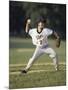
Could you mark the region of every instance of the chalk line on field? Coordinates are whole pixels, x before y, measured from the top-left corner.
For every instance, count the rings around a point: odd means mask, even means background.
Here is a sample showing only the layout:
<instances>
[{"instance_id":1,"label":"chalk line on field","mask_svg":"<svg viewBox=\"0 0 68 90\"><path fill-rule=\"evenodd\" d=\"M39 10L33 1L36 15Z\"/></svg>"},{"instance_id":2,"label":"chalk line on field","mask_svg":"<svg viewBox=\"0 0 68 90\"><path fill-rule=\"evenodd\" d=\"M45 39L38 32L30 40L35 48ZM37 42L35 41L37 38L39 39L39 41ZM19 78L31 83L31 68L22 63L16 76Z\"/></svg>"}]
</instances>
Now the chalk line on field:
<instances>
[{"instance_id":1,"label":"chalk line on field","mask_svg":"<svg viewBox=\"0 0 68 90\"><path fill-rule=\"evenodd\" d=\"M34 73L46 72L54 72L55 70L30 70L32 71L28 71L27 74ZM15 72L11 72L8 74L13 75L22 74L24 74L19 71ZM65 70L65 69L64 68L64 70ZM57 72L58 71L56 71L56 72Z\"/></svg>"},{"instance_id":2,"label":"chalk line on field","mask_svg":"<svg viewBox=\"0 0 68 90\"><path fill-rule=\"evenodd\" d=\"M32 64L37 66L48 65L53 65L53 63L41 63L37 64ZM19 66L24 66L28 64L11 64L8 66L12 67L16 66L14 67ZM58 64L60 65L65 65L67 63L62 62L60 63Z\"/></svg>"},{"instance_id":3,"label":"chalk line on field","mask_svg":"<svg viewBox=\"0 0 68 90\"><path fill-rule=\"evenodd\" d=\"M30 70L32 71L28 71L28 73L32 73L39 72L37 73L42 72L46 71L45 72L50 70ZM21 74L21 72L19 71L15 72L11 72L9 73L13 75L17 74ZM52 69L51 71L53 71Z\"/></svg>"}]
</instances>

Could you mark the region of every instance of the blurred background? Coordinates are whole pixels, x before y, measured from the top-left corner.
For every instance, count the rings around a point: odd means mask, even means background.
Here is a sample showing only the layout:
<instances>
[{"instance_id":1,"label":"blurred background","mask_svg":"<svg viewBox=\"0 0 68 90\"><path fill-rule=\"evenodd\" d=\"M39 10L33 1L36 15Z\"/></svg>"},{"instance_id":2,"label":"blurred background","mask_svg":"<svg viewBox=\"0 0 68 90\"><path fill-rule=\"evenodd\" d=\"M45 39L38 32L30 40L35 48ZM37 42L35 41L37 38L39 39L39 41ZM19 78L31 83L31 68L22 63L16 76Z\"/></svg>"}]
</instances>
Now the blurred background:
<instances>
[{"instance_id":1,"label":"blurred background","mask_svg":"<svg viewBox=\"0 0 68 90\"><path fill-rule=\"evenodd\" d=\"M25 26L27 18L31 18L32 24L31 22L31 26L32 28L36 26L36 21L39 16L43 16L45 20L46 17L47 23L46 27L50 28L58 32L63 40L66 40L66 5L64 4L53 4L43 3L27 2L13 1L9 1L9 33L10 37L16 37L25 38L27 36L30 37L27 35L26 35L25 30Z\"/></svg>"}]
</instances>

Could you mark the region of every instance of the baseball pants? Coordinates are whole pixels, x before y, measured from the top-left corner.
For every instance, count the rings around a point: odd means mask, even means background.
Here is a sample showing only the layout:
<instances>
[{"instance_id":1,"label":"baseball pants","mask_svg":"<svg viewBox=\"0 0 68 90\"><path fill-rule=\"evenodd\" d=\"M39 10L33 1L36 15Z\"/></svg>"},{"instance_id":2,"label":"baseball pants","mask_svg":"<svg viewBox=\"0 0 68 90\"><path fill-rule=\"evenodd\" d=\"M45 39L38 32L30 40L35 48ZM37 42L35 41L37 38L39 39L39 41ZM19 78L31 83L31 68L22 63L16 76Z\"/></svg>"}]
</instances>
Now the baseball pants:
<instances>
[{"instance_id":1,"label":"baseball pants","mask_svg":"<svg viewBox=\"0 0 68 90\"><path fill-rule=\"evenodd\" d=\"M49 55L49 56L53 61L55 68L57 68L58 64L58 58L56 52L48 45L46 46L41 47L37 46L33 55L32 58L30 58L28 63L25 69L27 70L32 66L36 59L37 60L43 53L44 55L44 53Z\"/></svg>"}]
</instances>

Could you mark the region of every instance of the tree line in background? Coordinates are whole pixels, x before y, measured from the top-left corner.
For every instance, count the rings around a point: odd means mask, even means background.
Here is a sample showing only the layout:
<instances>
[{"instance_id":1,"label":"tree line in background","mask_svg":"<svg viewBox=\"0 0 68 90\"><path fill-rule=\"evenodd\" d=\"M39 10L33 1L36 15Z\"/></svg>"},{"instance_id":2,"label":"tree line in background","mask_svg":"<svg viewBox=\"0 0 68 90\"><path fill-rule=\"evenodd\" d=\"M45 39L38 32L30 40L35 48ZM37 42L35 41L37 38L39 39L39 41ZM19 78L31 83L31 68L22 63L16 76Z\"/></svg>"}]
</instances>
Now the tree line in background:
<instances>
[{"instance_id":1,"label":"tree line in background","mask_svg":"<svg viewBox=\"0 0 68 90\"><path fill-rule=\"evenodd\" d=\"M60 35L62 39L66 39L66 5L64 4L54 4L42 3L28 2L13 1L9 1L9 28L10 36L16 36L25 37L26 33L25 35L25 26L27 18L28 18L30 17L32 22L31 25L32 27L36 27L36 21L39 16L43 16L45 20L46 19L47 20L47 24L46 27L50 28L58 32Z\"/></svg>"}]
</instances>

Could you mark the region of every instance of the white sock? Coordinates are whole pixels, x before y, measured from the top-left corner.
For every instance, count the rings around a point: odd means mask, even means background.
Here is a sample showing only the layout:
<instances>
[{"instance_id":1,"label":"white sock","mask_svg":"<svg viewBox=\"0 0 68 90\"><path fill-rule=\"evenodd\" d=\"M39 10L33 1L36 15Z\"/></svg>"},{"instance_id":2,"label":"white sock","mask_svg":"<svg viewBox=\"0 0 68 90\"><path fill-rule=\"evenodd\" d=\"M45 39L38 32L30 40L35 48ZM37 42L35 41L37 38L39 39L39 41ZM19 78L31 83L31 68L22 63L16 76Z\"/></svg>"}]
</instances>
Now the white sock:
<instances>
[{"instance_id":1,"label":"white sock","mask_svg":"<svg viewBox=\"0 0 68 90\"><path fill-rule=\"evenodd\" d=\"M57 68L58 70L58 58L56 57L53 58L53 62L56 70Z\"/></svg>"},{"instance_id":2,"label":"white sock","mask_svg":"<svg viewBox=\"0 0 68 90\"><path fill-rule=\"evenodd\" d=\"M32 58L30 59L29 60L29 61L25 69L28 70L32 65L34 61Z\"/></svg>"}]
</instances>

